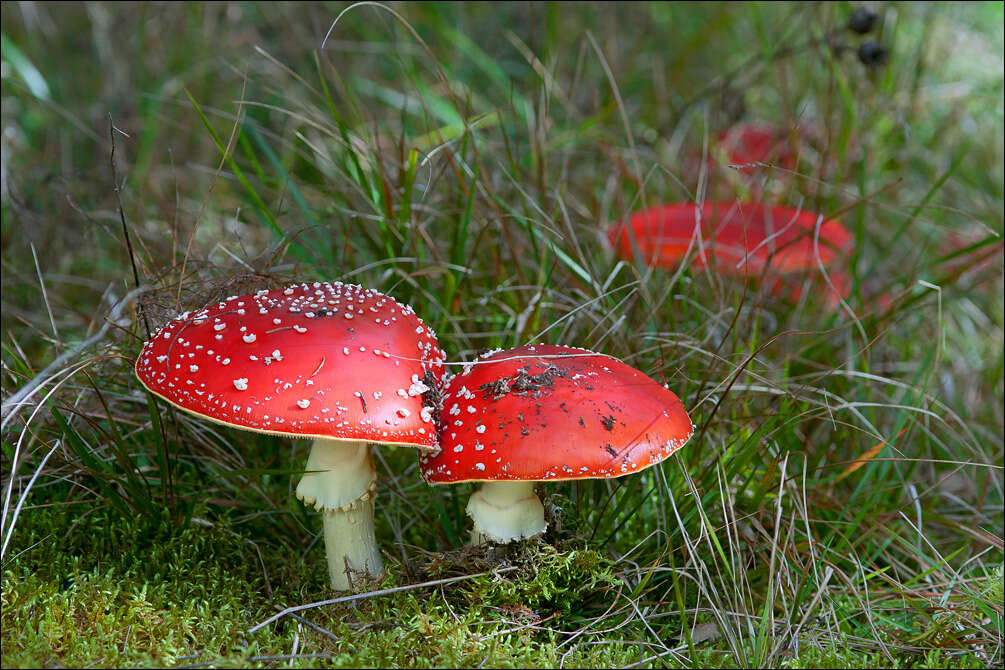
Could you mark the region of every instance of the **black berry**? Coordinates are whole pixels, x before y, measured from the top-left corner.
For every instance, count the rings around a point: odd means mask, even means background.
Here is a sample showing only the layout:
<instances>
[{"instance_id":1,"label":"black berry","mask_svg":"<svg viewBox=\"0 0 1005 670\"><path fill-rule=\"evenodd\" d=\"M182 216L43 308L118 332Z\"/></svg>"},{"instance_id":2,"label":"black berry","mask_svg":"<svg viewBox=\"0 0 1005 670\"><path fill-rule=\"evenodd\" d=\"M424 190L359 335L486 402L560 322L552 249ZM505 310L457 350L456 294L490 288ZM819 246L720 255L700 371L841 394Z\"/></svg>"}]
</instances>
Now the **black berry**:
<instances>
[{"instance_id":1,"label":"black berry","mask_svg":"<svg viewBox=\"0 0 1005 670\"><path fill-rule=\"evenodd\" d=\"M857 50L858 59L866 66L872 68L878 67L884 64L887 60L889 55L887 49L881 45L873 41L869 40L862 43Z\"/></svg>"},{"instance_id":2,"label":"black berry","mask_svg":"<svg viewBox=\"0 0 1005 670\"><path fill-rule=\"evenodd\" d=\"M850 17L848 23L848 28L852 31L858 34L865 34L870 32L875 28L879 18L877 12L871 8L866 6L860 6L855 8Z\"/></svg>"}]
</instances>

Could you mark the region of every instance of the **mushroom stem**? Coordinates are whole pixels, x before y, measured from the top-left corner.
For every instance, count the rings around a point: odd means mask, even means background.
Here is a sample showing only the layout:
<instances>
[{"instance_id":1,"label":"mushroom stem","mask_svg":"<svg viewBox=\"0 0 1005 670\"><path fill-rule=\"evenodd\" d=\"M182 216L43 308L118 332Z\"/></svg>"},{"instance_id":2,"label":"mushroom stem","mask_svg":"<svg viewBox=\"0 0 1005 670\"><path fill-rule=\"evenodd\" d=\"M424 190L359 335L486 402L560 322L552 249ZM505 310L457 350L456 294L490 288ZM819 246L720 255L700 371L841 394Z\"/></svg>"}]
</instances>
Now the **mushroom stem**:
<instances>
[{"instance_id":1,"label":"mushroom stem","mask_svg":"<svg viewBox=\"0 0 1005 670\"><path fill-rule=\"evenodd\" d=\"M351 588L346 568L377 577L383 575L383 567L376 541L373 524L373 499L376 493L376 472L369 446L366 442L344 441L318 438L313 443L304 475L297 487L296 494L301 501L324 512L325 545L332 585L337 591Z\"/></svg>"},{"instance_id":2,"label":"mushroom stem","mask_svg":"<svg viewBox=\"0 0 1005 670\"><path fill-rule=\"evenodd\" d=\"M490 541L501 543L506 543L543 534L547 527L544 517L543 505L535 493L533 481L487 481L470 497L466 512L474 521L470 544L475 545Z\"/></svg>"},{"instance_id":3,"label":"mushroom stem","mask_svg":"<svg viewBox=\"0 0 1005 670\"><path fill-rule=\"evenodd\" d=\"M373 501L372 497L366 500L361 500L347 511L324 510L324 531L329 573L332 585L335 590L347 590L351 588L352 572L363 572L372 577L380 577L383 573L383 564L374 534Z\"/></svg>"}]
</instances>

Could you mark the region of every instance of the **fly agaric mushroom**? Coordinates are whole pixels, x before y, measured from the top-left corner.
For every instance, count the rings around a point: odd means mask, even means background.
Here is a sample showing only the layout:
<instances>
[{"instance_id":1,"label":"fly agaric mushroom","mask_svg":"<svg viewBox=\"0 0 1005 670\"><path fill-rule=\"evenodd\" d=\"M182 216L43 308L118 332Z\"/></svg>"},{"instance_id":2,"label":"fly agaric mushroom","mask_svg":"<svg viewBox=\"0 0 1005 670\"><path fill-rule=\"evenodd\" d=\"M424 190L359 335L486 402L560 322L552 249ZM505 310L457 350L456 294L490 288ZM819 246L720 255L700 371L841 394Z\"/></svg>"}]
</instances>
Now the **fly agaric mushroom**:
<instances>
[{"instance_id":1,"label":"fly agaric mushroom","mask_svg":"<svg viewBox=\"0 0 1005 670\"><path fill-rule=\"evenodd\" d=\"M480 481L484 485L470 497L466 512L473 518L472 545L488 540L504 543L541 534L547 529L542 506L534 491L534 482L617 477L637 472L658 463L683 446L693 433L693 426L677 395L618 359L582 349L548 345L536 345L489 353L466 367L445 386L440 424L440 452L420 453L420 470L427 483L438 484Z\"/></svg>"},{"instance_id":2,"label":"fly agaric mushroom","mask_svg":"<svg viewBox=\"0 0 1005 670\"><path fill-rule=\"evenodd\" d=\"M193 312L187 312L162 327L144 347L136 363L136 375L148 390L179 408L218 423L255 432L314 439L305 474L297 487L297 497L324 512L325 544L333 588L349 588L349 569L379 576L384 571L373 528L373 500L376 490L376 473L368 442L435 449L435 390L445 357L433 333L410 308L376 291L341 283L308 283L277 290L262 290L252 295L236 296Z\"/></svg>"},{"instance_id":3,"label":"fly agaric mushroom","mask_svg":"<svg viewBox=\"0 0 1005 670\"><path fill-rule=\"evenodd\" d=\"M703 269L713 264L719 273L737 276L760 277L769 267L783 276L814 271L821 263L825 268L850 253L853 243L850 233L837 221L823 218L812 212L785 207L735 201L706 201L702 204L678 203L659 206L632 214L625 223L617 223L608 230L608 239L620 259L631 260L637 247L641 259L656 267L674 268L693 250L692 267ZM831 279L836 291L828 289L828 300L837 304L837 296L844 298L850 294L851 283L843 272L837 271ZM798 285L790 290L790 296L797 300L800 294Z\"/></svg>"}]
</instances>

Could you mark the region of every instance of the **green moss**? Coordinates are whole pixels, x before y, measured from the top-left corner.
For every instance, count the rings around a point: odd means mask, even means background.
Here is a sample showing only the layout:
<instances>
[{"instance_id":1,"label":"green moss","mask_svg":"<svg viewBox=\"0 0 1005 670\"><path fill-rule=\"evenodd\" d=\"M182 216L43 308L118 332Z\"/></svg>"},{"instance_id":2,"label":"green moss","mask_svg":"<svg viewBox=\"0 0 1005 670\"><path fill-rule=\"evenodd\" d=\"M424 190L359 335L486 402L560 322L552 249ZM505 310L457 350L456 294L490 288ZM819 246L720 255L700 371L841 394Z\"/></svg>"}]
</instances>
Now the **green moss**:
<instances>
[{"instance_id":1,"label":"green moss","mask_svg":"<svg viewBox=\"0 0 1005 670\"><path fill-rule=\"evenodd\" d=\"M237 665L269 663L259 657L290 654L296 635L300 652L332 657L305 661L341 667L463 667L484 664L496 667L554 666L563 652L574 665L623 664L639 656L633 644L558 649L561 638L534 625L546 616L558 630L577 621L568 615L603 588L617 583L610 562L591 550L562 551L526 542L508 559L519 568L519 574L482 577L440 590L407 592L309 611L303 615L335 635L337 641L286 618L249 636L246 630L284 606L329 598L322 567L315 570L296 565L286 547L261 544L262 562L254 548L223 519L211 527L197 523L182 529L122 517L105 509L74 520L71 507L25 517L18 530L33 547L9 563L3 574L3 667L27 667L40 665L150 667L182 663ZM429 569L464 571L473 560L455 562L462 552L436 557ZM400 574L394 564L379 587L394 587ZM263 563L274 595L268 596ZM482 555L480 566L491 562Z\"/></svg>"},{"instance_id":2,"label":"green moss","mask_svg":"<svg viewBox=\"0 0 1005 670\"><path fill-rule=\"evenodd\" d=\"M3 576L4 662L16 665L158 665L198 651L228 657L245 648L243 615L265 611L264 576L253 548L222 525L214 528L193 524L183 529L123 517L103 509L76 520L72 519L73 506L23 518L17 532L26 534L29 548L6 567ZM273 565L283 565L276 556Z\"/></svg>"},{"instance_id":3,"label":"green moss","mask_svg":"<svg viewBox=\"0 0 1005 670\"><path fill-rule=\"evenodd\" d=\"M639 622L615 615L604 619L607 627L623 622L620 641L601 640L576 632L610 605L626 586L616 575L616 565L595 550L579 547L563 549L532 541L501 547L477 547L429 555L422 577L431 579L483 571L489 574L437 589L408 591L310 610L301 614L332 635L319 633L288 617L249 635L247 630L284 606L329 598L322 569L310 570L294 564L286 547L261 544L262 558L225 518L211 527L197 523L178 530L100 510L76 521L67 507L48 515L27 516L19 532L41 543L11 561L3 572L3 667L29 667L38 665L152 667L175 664L264 666L291 652L297 639L298 665L336 667L459 667L624 666L659 654L659 649L630 639L641 634ZM978 667L975 658L933 654L888 663L880 656L806 645L797 657L783 654L778 660L786 667ZM699 648L697 660L711 667L741 667L730 654ZM372 588L391 588L401 583L400 566L392 562L389 574ZM672 657L664 654L657 663L676 665ZM268 596L262 561L274 595Z\"/></svg>"}]
</instances>

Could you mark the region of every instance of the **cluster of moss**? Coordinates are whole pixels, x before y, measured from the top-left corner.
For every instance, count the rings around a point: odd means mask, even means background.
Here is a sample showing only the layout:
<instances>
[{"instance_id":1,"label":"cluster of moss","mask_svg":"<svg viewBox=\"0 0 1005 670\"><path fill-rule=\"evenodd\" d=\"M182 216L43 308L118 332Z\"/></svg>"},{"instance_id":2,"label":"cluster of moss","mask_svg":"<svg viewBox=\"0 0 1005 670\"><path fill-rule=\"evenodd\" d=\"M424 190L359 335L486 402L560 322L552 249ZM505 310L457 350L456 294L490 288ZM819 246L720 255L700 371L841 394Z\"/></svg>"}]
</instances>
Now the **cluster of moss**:
<instances>
[{"instance_id":1,"label":"cluster of moss","mask_svg":"<svg viewBox=\"0 0 1005 670\"><path fill-rule=\"evenodd\" d=\"M534 624L556 612L564 618L616 583L610 562L591 550L562 551L528 542L492 556L484 550L460 550L452 555L432 554L421 570L431 578L476 568L517 566L517 572L490 574L443 588L393 594L306 612L304 616L332 634L333 638L286 618L250 635L247 630L282 607L329 597L324 573L290 562L288 547L266 541L253 545L224 518L210 526L196 521L183 528L139 518L126 519L116 511L97 510L78 520L70 507L54 509L49 515L27 515L17 531L29 548L9 563L3 573L3 667L51 665L157 666L167 664L269 664L269 657L290 654L296 637L300 655L319 655L297 661L347 667L394 665L429 667L488 665L522 667L554 664L562 653L557 635L535 629ZM637 657L638 651L627 645L572 648L575 665L621 665ZM388 575L375 588L396 586L402 577L400 565L392 564ZM526 626L521 634L509 635L512 627Z\"/></svg>"}]
</instances>

